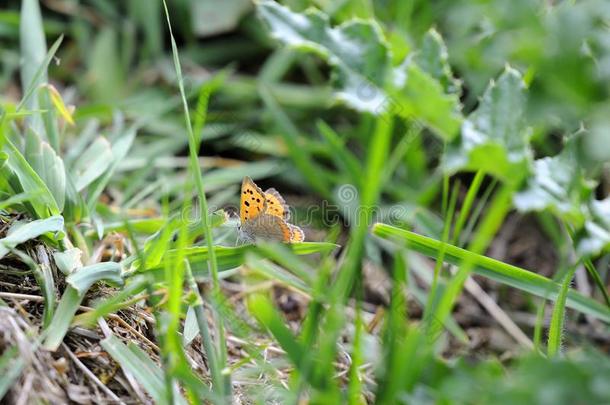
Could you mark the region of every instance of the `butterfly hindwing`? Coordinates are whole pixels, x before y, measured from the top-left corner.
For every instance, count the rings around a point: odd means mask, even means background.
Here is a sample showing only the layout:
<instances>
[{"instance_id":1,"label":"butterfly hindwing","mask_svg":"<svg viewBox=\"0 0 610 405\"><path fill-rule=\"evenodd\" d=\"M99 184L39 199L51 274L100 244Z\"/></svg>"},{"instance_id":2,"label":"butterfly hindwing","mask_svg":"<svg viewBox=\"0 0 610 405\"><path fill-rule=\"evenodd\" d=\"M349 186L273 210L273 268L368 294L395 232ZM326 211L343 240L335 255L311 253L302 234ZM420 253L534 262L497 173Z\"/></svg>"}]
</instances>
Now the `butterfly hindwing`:
<instances>
[{"instance_id":1,"label":"butterfly hindwing","mask_svg":"<svg viewBox=\"0 0 610 405\"><path fill-rule=\"evenodd\" d=\"M303 242L305 238L305 236L303 230L299 227L295 225L289 224L288 223L289 229L290 227L291 233L290 242Z\"/></svg>"},{"instance_id":2,"label":"butterfly hindwing","mask_svg":"<svg viewBox=\"0 0 610 405\"><path fill-rule=\"evenodd\" d=\"M284 199L275 188L270 188L265 191L266 205L266 213L280 217L287 221L289 218L289 208Z\"/></svg>"},{"instance_id":3,"label":"butterfly hindwing","mask_svg":"<svg viewBox=\"0 0 610 405\"><path fill-rule=\"evenodd\" d=\"M264 213L257 216L257 217L242 224L242 231L252 236L252 239L259 239L286 242L290 242L292 237L292 231L291 226L280 217L265 213Z\"/></svg>"},{"instance_id":4,"label":"butterfly hindwing","mask_svg":"<svg viewBox=\"0 0 610 405\"><path fill-rule=\"evenodd\" d=\"M261 189L253 182L251 178L246 176L242 183L241 191L240 214L240 219L242 224L255 218L265 211L266 207L266 202L265 195Z\"/></svg>"}]
</instances>

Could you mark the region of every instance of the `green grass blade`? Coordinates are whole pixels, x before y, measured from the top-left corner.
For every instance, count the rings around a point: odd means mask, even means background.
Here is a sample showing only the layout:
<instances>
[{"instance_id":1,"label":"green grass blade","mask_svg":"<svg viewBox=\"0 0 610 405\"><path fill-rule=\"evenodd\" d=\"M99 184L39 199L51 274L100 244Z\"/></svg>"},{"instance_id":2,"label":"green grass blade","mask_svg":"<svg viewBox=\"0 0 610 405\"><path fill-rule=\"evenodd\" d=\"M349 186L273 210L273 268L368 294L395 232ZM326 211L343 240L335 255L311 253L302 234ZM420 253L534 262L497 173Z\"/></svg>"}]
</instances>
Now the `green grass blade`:
<instances>
[{"instance_id":1,"label":"green grass blade","mask_svg":"<svg viewBox=\"0 0 610 405\"><path fill-rule=\"evenodd\" d=\"M56 310L53 318L49 326L46 330L48 332L42 346L47 350L51 351L55 351L62 342L69 328L75 314L78 309L83 298L74 287L68 286L64 292Z\"/></svg>"},{"instance_id":2,"label":"green grass blade","mask_svg":"<svg viewBox=\"0 0 610 405\"><path fill-rule=\"evenodd\" d=\"M18 245L47 233L55 233L63 230L64 221L62 216L55 216L49 218L36 220L26 223L14 223L11 227L9 232L6 237L0 239L0 259L4 257L9 251Z\"/></svg>"},{"instance_id":3,"label":"green grass blade","mask_svg":"<svg viewBox=\"0 0 610 405\"><path fill-rule=\"evenodd\" d=\"M314 190L325 198L330 198L331 194L329 185L326 179L327 177L318 165L316 165L307 150L299 144L299 131L288 115L283 111L277 102L266 83L260 83L259 89L262 100L280 128L280 133L287 145L290 156L294 164Z\"/></svg>"},{"instance_id":4,"label":"green grass blade","mask_svg":"<svg viewBox=\"0 0 610 405\"><path fill-rule=\"evenodd\" d=\"M97 281L104 280L113 284L121 286L123 283L123 279L121 275L121 264L114 262L103 262L83 267L72 273L65 279L67 283L78 291L78 293L82 295Z\"/></svg>"},{"instance_id":5,"label":"green grass blade","mask_svg":"<svg viewBox=\"0 0 610 405\"><path fill-rule=\"evenodd\" d=\"M245 253L255 250L264 255L265 250L259 250L253 245L244 245L236 247L215 246L214 251L220 268L224 270L235 268L245 263ZM193 273L196 278L209 277L210 273L207 267L208 255L209 250L207 246L184 247L184 254L193 267ZM297 255L305 255L309 254L330 252L336 249L337 245L331 243L321 242L302 242L304 243L291 244L285 246L293 253ZM178 252L174 249L169 249L163 259L157 263L151 263L147 257L147 269L156 269L163 265L165 261L173 259ZM136 269L140 268L140 261L135 261L132 267Z\"/></svg>"},{"instance_id":6,"label":"green grass blade","mask_svg":"<svg viewBox=\"0 0 610 405\"><path fill-rule=\"evenodd\" d=\"M185 92L183 82L182 72L179 57L178 50L173 33L166 1L164 0L163 4L171 41L173 59L179 87L188 137L190 166L195 182L196 188L201 210L201 217L204 229L209 258L208 262L213 285L213 291L216 296L221 294L219 285L218 268L213 242L212 228L210 225L207 201L205 193L203 178L198 161L199 148L197 147L199 143L192 126ZM227 350L225 342L225 334L223 321L221 317L216 317L216 325L218 329L218 339L220 367L224 369L226 367L227 355ZM230 376L226 376L224 388L223 396L230 397L231 385L230 380ZM201 107L198 112L202 114L208 109ZM205 117L201 116L201 126L205 125ZM205 98L200 99L200 104L209 97L209 92ZM217 387L219 390L224 387Z\"/></svg>"},{"instance_id":7,"label":"green grass blade","mask_svg":"<svg viewBox=\"0 0 610 405\"><path fill-rule=\"evenodd\" d=\"M61 35L54 43L49 50L41 64L40 64L36 70L25 88L24 94L21 101L17 106L15 112L19 112L30 100L34 92L38 87L40 83L40 79L46 76L48 66L55 55L63 39L63 35Z\"/></svg>"},{"instance_id":8,"label":"green grass blade","mask_svg":"<svg viewBox=\"0 0 610 405\"><path fill-rule=\"evenodd\" d=\"M578 266L574 264L567 272L562 282L560 291L554 306L549 329L547 352L549 357L554 357L560 352L563 333L563 327L565 315L565 309L568 291L575 272Z\"/></svg>"},{"instance_id":9,"label":"green grass blade","mask_svg":"<svg viewBox=\"0 0 610 405\"><path fill-rule=\"evenodd\" d=\"M16 346L5 348L4 352L0 357L0 398L3 398L4 396L13 385L22 372L25 366L24 360L19 357L19 351Z\"/></svg>"},{"instance_id":10,"label":"green grass blade","mask_svg":"<svg viewBox=\"0 0 610 405\"><path fill-rule=\"evenodd\" d=\"M446 245L445 261L458 266L464 261L468 261L474 265L473 270L476 274L546 299L556 300L560 290L560 285L552 280L530 271L451 245ZM438 255L441 249L442 242L431 238L385 224L378 223L373 228L373 233L381 238L389 240L425 255L434 258ZM610 323L610 310L605 306L570 289L567 295L566 305L573 309Z\"/></svg>"},{"instance_id":11,"label":"green grass blade","mask_svg":"<svg viewBox=\"0 0 610 405\"><path fill-rule=\"evenodd\" d=\"M151 360L145 352L133 343L126 345L114 335L113 335L106 338L100 342L101 346L107 351L114 360L118 362L125 371L133 375L135 378L157 403L163 403L167 399L169 395L166 391L162 370ZM177 392L173 396L177 404L186 404L186 402Z\"/></svg>"}]
</instances>

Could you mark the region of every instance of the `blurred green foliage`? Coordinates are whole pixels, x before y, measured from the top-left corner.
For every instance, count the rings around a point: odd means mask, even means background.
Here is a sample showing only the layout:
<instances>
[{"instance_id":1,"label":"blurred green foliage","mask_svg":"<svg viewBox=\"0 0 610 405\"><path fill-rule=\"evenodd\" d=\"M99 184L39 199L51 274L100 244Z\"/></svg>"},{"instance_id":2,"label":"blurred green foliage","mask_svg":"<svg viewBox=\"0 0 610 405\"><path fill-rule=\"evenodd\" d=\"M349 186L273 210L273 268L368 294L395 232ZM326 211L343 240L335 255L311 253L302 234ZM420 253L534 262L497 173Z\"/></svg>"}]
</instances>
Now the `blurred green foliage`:
<instances>
[{"instance_id":1,"label":"blurred green foliage","mask_svg":"<svg viewBox=\"0 0 610 405\"><path fill-rule=\"evenodd\" d=\"M569 289L568 266L585 264L600 291L606 287L592 260L607 264L610 241L610 205L608 171L610 150L610 3L603 0L572 1L500 0L477 1L329 0L244 1L170 0L167 4L175 38L170 38L161 0L101 1L41 1L42 15L35 0L9 1L0 11L0 104L1 108L0 189L3 205L51 222L63 215L67 235L88 260L97 241L113 231L126 231L141 248L122 263L128 270L126 291L140 291L164 281L170 284L172 328L165 329L163 355L183 355L176 328L182 316L182 281L207 276L213 241L221 273L244 263L257 273L312 296L303 328L294 335L267 297L255 296L246 303L262 327L287 353L284 359L295 371L289 388L256 393L262 400L282 396L295 401L308 388L313 402L362 401L360 391L376 392L378 403L601 403L610 397L604 383L610 374L609 357L588 350L549 360L534 352L503 364L492 356L474 364L457 355L447 362L435 354L444 344L428 332L444 328L465 342L469 339L449 314L471 269L467 259L485 253L511 207L538 215L561 258L552 280L503 265L512 286L531 293L536 280L579 299L580 311L605 319L608 308ZM232 247L235 230L218 208L237 205L238 185L245 174L296 195L295 215L327 242L298 245L291 250L271 247ZM348 297L360 295L362 268L372 262L393 279L393 293L377 348L384 354L374 359L366 350L367 339L378 339L366 330L361 319L347 319ZM430 235L421 251L438 260L463 264L457 277L435 271L429 293L414 284L404 262L410 257L405 245L391 245L369 233L373 220ZM105 276L90 266L73 273L54 317L47 347L59 346L87 289L102 277L121 284L120 267L112 265ZM343 353L352 357L345 391L335 377L337 340L346 327L352 339ZM407 318L403 293L408 290L423 305L441 300L442 311L430 304L421 325ZM251 325L238 332L232 328L239 316L216 295L209 302L242 340L255 332ZM103 344L129 368L145 353L108 339ZM209 226L191 205L195 192L204 192L195 175L201 167L211 215ZM189 389L207 391L185 361L162 371L191 384ZM39 89L47 81L58 89L64 104L75 106L75 126L69 125L46 89ZM564 309L561 296L551 326L557 350L563 331ZM367 361L374 362L376 381L364 391L359 369ZM335 260L329 253L338 241L347 248L343 260ZM254 344L246 349L262 371L267 367ZM48 235L49 243L63 251L63 234ZM295 255L315 252L323 257L317 264ZM183 100L194 132L186 137ZM457 208L461 182L467 183L465 202ZM176 39L180 65L174 63L170 39ZM121 303L111 299L99 310L102 315ZM152 384L157 398L174 395ZM556 301L542 286L536 293ZM216 370L213 390L218 389L220 370ZM283 267L260 261L271 257ZM450 214L460 211L459 227ZM177 93L178 84L185 86L183 99ZM154 368L155 381L161 381L161 371ZM220 349L215 362L226 362Z\"/></svg>"}]
</instances>

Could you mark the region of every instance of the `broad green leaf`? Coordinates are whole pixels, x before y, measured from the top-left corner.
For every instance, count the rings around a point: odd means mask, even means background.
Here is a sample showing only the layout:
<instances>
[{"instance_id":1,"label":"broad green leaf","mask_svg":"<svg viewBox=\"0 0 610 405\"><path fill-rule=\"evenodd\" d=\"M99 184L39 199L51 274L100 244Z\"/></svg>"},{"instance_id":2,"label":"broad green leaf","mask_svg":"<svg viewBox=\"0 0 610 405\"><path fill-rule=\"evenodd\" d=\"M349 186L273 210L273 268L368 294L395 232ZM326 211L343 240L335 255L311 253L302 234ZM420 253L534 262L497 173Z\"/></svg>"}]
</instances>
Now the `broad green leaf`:
<instances>
[{"instance_id":1,"label":"broad green leaf","mask_svg":"<svg viewBox=\"0 0 610 405\"><path fill-rule=\"evenodd\" d=\"M408 57L402 65L394 69L393 82L393 89L389 90L390 95L387 99L383 109L390 111L405 118L419 121L433 130L435 134L444 140L450 141L457 135L462 121L459 100L455 94L446 94L441 84L409 59Z\"/></svg>"},{"instance_id":2,"label":"broad green leaf","mask_svg":"<svg viewBox=\"0 0 610 405\"><path fill-rule=\"evenodd\" d=\"M81 257L83 252L78 248L71 248L64 251L58 251L53 254L54 261L57 267L63 274L67 276L78 269L82 267Z\"/></svg>"},{"instance_id":3,"label":"broad green leaf","mask_svg":"<svg viewBox=\"0 0 610 405\"><path fill-rule=\"evenodd\" d=\"M379 27L371 20L351 20L332 29L326 15L316 10L310 10L303 13L295 13L274 2L266 0L258 4L259 14L268 25L274 37L283 43L301 50L317 53L333 67L336 93L337 98L353 108L379 115L392 112L408 119L420 120L444 140L452 140L458 131L461 123L458 98L454 95L448 94L438 81L415 64L408 56L400 67L392 68L387 44ZM435 50L430 50L426 55L426 67L433 69L431 53ZM446 67L446 56L439 53L438 57L441 68Z\"/></svg>"},{"instance_id":4,"label":"broad green leaf","mask_svg":"<svg viewBox=\"0 0 610 405\"><path fill-rule=\"evenodd\" d=\"M25 157L32 167L44 182L55 200L60 211L63 211L65 201L66 187L66 176L63 161L48 143L42 142L33 129L28 128L26 134L26 148Z\"/></svg>"},{"instance_id":5,"label":"broad green leaf","mask_svg":"<svg viewBox=\"0 0 610 405\"><path fill-rule=\"evenodd\" d=\"M44 219L36 220L27 223L15 222L8 231L6 237L0 239L0 259L6 255L10 250L27 241L38 237L46 233L53 232L59 232L63 230L63 217L59 216L55 216Z\"/></svg>"},{"instance_id":6,"label":"broad green leaf","mask_svg":"<svg viewBox=\"0 0 610 405\"><path fill-rule=\"evenodd\" d=\"M423 37L419 50L415 52L414 60L417 65L440 83L446 93L459 95L461 88L461 84L459 80L454 77L449 62L449 57L447 48L441 36L436 29L432 28Z\"/></svg>"},{"instance_id":7,"label":"broad green leaf","mask_svg":"<svg viewBox=\"0 0 610 405\"><path fill-rule=\"evenodd\" d=\"M581 228L587 216L586 202L590 199L595 183L586 179L584 169L579 162L577 143L578 138L574 136L569 139L561 153L555 156L538 159L534 163L534 171L523 190L515 194L513 199L516 208L523 212L549 210L577 228Z\"/></svg>"},{"instance_id":8,"label":"broad green leaf","mask_svg":"<svg viewBox=\"0 0 610 405\"><path fill-rule=\"evenodd\" d=\"M458 266L463 262L472 263L474 273L501 283L541 297L555 301L558 297L561 285L549 279L538 274L482 255L476 254L449 244L444 244L440 241L385 224L378 223L373 226L373 233L381 238L389 240L435 259L442 248L444 251L444 261ZM568 292L566 306L610 323L610 310L604 305L570 289Z\"/></svg>"},{"instance_id":9,"label":"broad green leaf","mask_svg":"<svg viewBox=\"0 0 610 405\"><path fill-rule=\"evenodd\" d=\"M30 201L30 200L35 198L40 193L21 193L12 196L0 202L0 210L6 209L8 207Z\"/></svg>"},{"instance_id":10,"label":"broad green leaf","mask_svg":"<svg viewBox=\"0 0 610 405\"><path fill-rule=\"evenodd\" d=\"M328 16L316 10L309 10L302 14L293 12L273 1L264 0L258 3L259 16L269 25L272 35L277 39L290 46L317 53L335 68L334 83L338 98L357 110L376 113L386 102L383 90L390 63L389 54L380 29L373 21L354 20L333 28L330 25Z\"/></svg>"},{"instance_id":11,"label":"broad green leaf","mask_svg":"<svg viewBox=\"0 0 610 405\"><path fill-rule=\"evenodd\" d=\"M81 191L96 179L103 175L105 171L109 168L112 163L113 159L112 149L110 144L105 138L100 136L92 143L76 161L72 169L72 176L76 190L79 192Z\"/></svg>"},{"instance_id":12,"label":"broad green leaf","mask_svg":"<svg viewBox=\"0 0 610 405\"><path fill-rule=\"evenodd\" d=\"M5 167L11 170L19 182L18 186L22 189L17 189L14 191L22 191L34 194L38 193L37 198L30 199L29 203L32 207L35 215L39 218L45 218L54 215L59 215L60 211L54 198L45 183L31 166L13 143L8 138L4 138L3 150L8 156L8 160ZM17 187L13 186L14 190Z\"/></svg>"},{"instance_id":13,"label":"broad green leaf","mask_svg":"<svg viewBox=\"0 0 610 405\"><path fill-rule=\"evenodd\" d=\"M66 279L68 285L63 294L50 325L47 329L48 334L44 342L44 347L48 350L53 351L57 349L63 340L72 322L81 302L90 286L97 281L106 280L115 284L122 285L123 281L121 275L121 264L113 262L103 262L79 268L72 272Z\"/></svg>"},{"instance_id":14,"label":"broad green leaf","mask_svg":"<svg viewBox=\"0 0 610 405\"><path fill-rule=\"evenodd\" d=\"M114 262L102 262L80 268L70 274L66 279L67 283L77 290L78 293L82 295L97 281L104 280L116 285L123 285L123 280L121 274L121 264Z\"/></svg>"},{"instance_id":15,"label":"broad green leaf","mask_svg":"<svg viewBox=\"0 0 610 405\"><path fill-rule=\"evenodd\" d=\"M528 143L530 132L525 123L525 109L526 101L524 85L522 78L519 72L507 66L505 70L496 82L492 81L486 90L477 109L462 123L461 135L456 141L449 145L445 157L445 169L451 172L459 170L482 170L512 184L518 184L529 171L531 158L531 151Z\"/></svg>"}]
</instances>

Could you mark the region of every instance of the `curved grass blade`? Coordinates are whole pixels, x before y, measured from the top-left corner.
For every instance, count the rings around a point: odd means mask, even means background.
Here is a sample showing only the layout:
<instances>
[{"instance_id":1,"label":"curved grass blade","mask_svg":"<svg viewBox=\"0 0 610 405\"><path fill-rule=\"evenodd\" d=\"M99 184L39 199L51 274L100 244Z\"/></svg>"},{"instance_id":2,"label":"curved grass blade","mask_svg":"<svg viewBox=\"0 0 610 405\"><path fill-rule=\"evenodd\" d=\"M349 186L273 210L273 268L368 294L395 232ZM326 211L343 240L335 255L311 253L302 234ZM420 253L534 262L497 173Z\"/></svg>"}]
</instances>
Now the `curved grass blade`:
<instances>
[{"instance_id":1,"label":"curved grass blade","mask_svg":"<svg viewBox=\"0 0 610 405\"><path fill-rule=\"evenodd\" d=\"M58 232L62 230L64 224L63 217L59 216L55 216L45 219L37 220L27 223L23 223L17 222L13 224L5 238L0 239L0 259L6 255L9 251L18 245L27 241L38 237L46 233L53 232Z\"/></svg>"},{"instance_id":2,"label":"curved grass blade","mask_svg":"<svg viewBox=\"0 0 610 405\"><path fill-rule=\"evenodd\" d=\"M557 283L536 273L481 255L470 252L452 245L446 245L445 250L445 261L455 265L460 265L464 260L472 264L475 273L501 283L553 301L557 300L561 286ZM385 224L378 223L373 228L373 233L381 238L389 240L435 259L440 252L442 243L437 240ZM604 321L610 324L610 310L604 305L570 289L567 293L566 306Z\"/></svg>"},{"instance_id":3,"label":"curved grass blade","mask_svg":"<svg viewBox=\"0 0 610 405\"><path fill-rule=\"evenodd\" d=\"M48 334L44 342L43 347L48 350L53 351L57 349L63 340L71 324L83 298L85 293L92 284L103 279L108 279L115 282L120 280L121 267L118 263L110 262L105 262L83 267L72 273L67 279L69 284L64 293L60 301L50 325L46 330Z\"/></svg>"}]
</instances>

